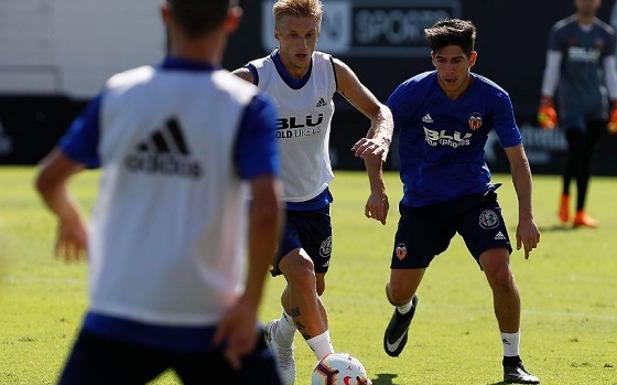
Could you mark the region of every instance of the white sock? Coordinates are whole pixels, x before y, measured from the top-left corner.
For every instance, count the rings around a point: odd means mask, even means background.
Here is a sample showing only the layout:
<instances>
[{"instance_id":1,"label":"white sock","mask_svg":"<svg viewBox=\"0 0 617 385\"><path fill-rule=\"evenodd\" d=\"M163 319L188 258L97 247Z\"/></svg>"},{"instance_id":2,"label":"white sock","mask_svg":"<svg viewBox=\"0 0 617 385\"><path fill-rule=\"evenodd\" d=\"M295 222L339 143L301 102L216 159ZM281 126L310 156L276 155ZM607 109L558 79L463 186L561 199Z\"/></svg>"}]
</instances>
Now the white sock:
<instances>
[{"instance_id":1,"label":"white sock","mask_svg":"<svg viewBox=\"0 0 617 385\"><path fill-rule=\"evenodd\" d=\"M396 307L399 313L403 315L409 312L413 307L412 301L410 300L407 304L399 306Z\"/></svg>"},{"instance_id":2,"label":"white sock","mask_svg":"<svg viewBox=\"0 0 617 385\"><path fill-rule=\"evenodd\" d=\"M294 336L296 329L296 327L291 317L283 311L280 318L277 323L275 332L274 333L274 337L279 344L289 346L293 345Z\"/></svg>"},{"instance_id":3,"label":"white sock","mask_svg":"<svg viewBox=\"0 0 617 385\"><path fill-rule=\"evenodd\" d=\"M501 332L501 339L503 344L504 352L504 357L514 357L520 355L519 349L520 341L520 331L513 333L507 333Z\"/></svg>"},{"instance_id":4,"label":"white sock","mask_svg":"<svg viewBox=\"0 0 617 385\"><path fill-rule=\"evenodd\" d=\"M333 346L330 339L329 331L326 330L325 332L321 334L311 338L306 341L315 354L318 360L320 360L324 357L329 354L334 353Z\"/></svg>"}]
</instances>

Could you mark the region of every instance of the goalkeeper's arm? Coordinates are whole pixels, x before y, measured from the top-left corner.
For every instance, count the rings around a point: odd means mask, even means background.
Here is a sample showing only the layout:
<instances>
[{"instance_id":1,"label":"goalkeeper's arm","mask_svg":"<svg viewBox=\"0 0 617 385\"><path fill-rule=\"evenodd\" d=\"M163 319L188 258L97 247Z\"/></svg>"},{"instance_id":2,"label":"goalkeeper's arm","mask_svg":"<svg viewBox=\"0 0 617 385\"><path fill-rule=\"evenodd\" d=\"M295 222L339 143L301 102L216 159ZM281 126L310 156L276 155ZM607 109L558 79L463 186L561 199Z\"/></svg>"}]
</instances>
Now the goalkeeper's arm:
<instances>
[{"instance_id":1,"label":"goalkeeper's arm","mask_svg":"<svg viewBox=\"0 0 617 385\"><path fill-rule=\"evenodd\" d=\"M552 129L556 127L558 119L552 96L555 92L560 75L560 69L562 58L562 53L558 51L548 50L546 58L546 64L542 86L542 96L538 113L538 121L541 127L547 129Z\"/></svg>"},{"instance_id":2,"label":"goalkeeper's arm","mask_svg":"<svg viewBox=\"0 0 617 385\"><path fill-rule=\"evenodd\" d=\"M603 64L605 76L605 80L608 91L609 97L611 101L611 111L609 119L608 126L609 131L613 134L617 134L617 68L616 70L617 61L614 54L604 57Z\"/></svg>"}]
</instances>

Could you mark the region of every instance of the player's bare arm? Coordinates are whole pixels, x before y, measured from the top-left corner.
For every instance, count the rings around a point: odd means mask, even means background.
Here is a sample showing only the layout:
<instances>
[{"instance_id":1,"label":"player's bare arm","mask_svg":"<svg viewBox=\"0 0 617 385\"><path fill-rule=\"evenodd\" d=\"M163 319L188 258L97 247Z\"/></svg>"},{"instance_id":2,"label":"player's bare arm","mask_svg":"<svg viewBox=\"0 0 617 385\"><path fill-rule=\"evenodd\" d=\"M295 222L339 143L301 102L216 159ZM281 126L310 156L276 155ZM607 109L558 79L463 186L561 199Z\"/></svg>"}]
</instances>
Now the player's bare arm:
<instances>
[{"instance_id":1,"label":"player's bare arm","mask_svg":"<svg viewBox=\"0 0 617 385\"><path fill-rule=\"evenodd\" d=\"M393 132L393 119L390 110L377 99L359 80L353 71L345 63L335 58L334 63L338 85L338 92L344 97L357 109L371 120L371 126L366 136L355 143L352 149L357 157L364 159L369 179L371 193L365 206L365 215L369 218L373 218L385 225L389 207L383 175L382 164L386 159Z\"/></svg>"},{"instance_id":2,"label":"player's bare arm","mask_svg":"<svg viewBox=\"0 0 617 385\"><path fill-rule=\"evenodd\" d=\"M56 149L42 160L40 169L35 182L36 187L47 206L58 218L58 230L55 248L55 255L62 258L66 261L74 261L80 259L87 247L87 231L77 206L67 190L67 182L70 177L83 169L82 165L71 160L60 151Z\"/></svg>"},{"instance_id":3,"label":"player's bare arm","mask_svg":"<svg viewBox=\"0 0 617 385\"><path fill-rule=\"evenodd\" d=\"M540 233L534 221L532 207L532 178L528 160L522 144L505 148L505 152L509 161L514 186L517 194L519 205L519 222L516 235L517 241L517 249L524 248L525 256L527 260L532 249L536 248L540 240Z\"/></svg>"},{"instance_id":4,"label":"player's bare arm","mask_svg":"<svg viewBox=\"0 0 617 385\"><path fill-rule=\"evenodd\" d=\"M254 81L253 77L249 69L245 67L241 67L231 72L233 74L248 82L253 83Z\"/></svg>"},{"instance_id":5,"label":"player's bare arm","mask_svg":"<svg viewBox=\"0 0 617 385\"><path fill-rule=\"evenodd\" d=\"M393 121L391 111L377 99L368 88L363 85L351 68L337 58L333 59L338 85L338 92L358 110L371 120L371 126L365 138L360 139L352 148L356 156L363 158L380 154L385 162L392 136L393 130Z\"/></svg>"}]
</instances>

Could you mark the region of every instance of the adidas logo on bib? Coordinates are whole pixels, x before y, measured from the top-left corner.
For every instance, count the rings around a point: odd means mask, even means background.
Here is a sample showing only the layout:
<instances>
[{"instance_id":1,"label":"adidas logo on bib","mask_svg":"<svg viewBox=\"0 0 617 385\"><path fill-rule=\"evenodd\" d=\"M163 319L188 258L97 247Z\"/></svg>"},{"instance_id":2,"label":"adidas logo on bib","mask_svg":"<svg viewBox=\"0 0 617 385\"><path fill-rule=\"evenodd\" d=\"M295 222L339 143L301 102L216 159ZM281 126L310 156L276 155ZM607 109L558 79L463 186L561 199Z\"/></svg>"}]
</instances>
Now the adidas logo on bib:
<instances>
[{"instance_id":1,"label":"adidas logo on bib","mask_svg":"<svg viewBox=\"0 0 617 385\"><path fill-rule=\"evenodd\" d=\"M172 175L193 178L198 178L202 171L199 163L191 159L189 150L178 122L174 117L166 121L164 128L158 130L150 134L149 138L137 144L133 153L127 156L124 163L128 170L135 172L141 172L151 174L157 174Z\"/></svg>"},{"instance_id":2,"label":"adidas logo on bib","mask_svg":"<svg viewBox=\"0 0 617 385\"><path fill-rule=\"evenodd\" d=\"M320 98L316 105L316 107L325 107L327 104L323 98Z\"/></svg>"}]
</instances>

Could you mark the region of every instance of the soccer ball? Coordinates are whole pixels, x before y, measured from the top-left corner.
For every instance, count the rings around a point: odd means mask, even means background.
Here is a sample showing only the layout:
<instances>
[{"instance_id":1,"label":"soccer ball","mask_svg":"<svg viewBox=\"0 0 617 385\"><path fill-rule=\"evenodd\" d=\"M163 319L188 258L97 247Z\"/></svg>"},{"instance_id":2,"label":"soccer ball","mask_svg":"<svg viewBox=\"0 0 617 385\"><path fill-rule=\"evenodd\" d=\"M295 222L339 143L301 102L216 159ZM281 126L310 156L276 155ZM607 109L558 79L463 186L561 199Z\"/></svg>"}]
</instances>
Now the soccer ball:
<instances>
[{"instance_id":1,"label":"soccer ball","mask_svg":"<svg viewBox=\"0 0 617 385\"><path fill-rule=\"evenodd\" d=\"M316 365L312 373L312 378L311 385L370 385L372 384L367 375L365 368L359 360L346 353L332 353L320 360Z\"/></svg>"}]
</instances>

